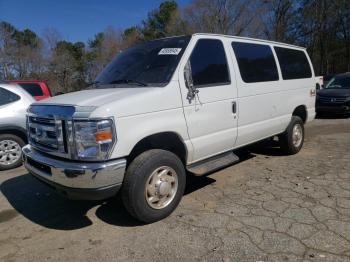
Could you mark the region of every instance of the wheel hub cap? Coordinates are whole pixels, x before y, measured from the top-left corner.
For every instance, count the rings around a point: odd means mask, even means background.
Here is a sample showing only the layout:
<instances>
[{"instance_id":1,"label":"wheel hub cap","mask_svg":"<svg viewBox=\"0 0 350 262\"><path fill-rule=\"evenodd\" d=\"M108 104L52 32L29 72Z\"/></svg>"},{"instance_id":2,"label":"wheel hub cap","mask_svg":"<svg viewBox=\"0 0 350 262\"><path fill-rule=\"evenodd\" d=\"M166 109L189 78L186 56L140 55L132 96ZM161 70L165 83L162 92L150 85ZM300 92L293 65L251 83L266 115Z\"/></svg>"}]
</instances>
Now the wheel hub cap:
<instances>
[{"instance_id":1,"label":"wheel hub cap","mask_svg":"<svg viewBox=\"0 0 350 262\"><path fill-rule=\"evenodd\" d=\"M292 137L293 141L293 145L296 147L299 147L302 142L303 136L303 132L302 128L300 124L298 124L293 127L293 133Z\"/></svg>"},{"instance_id":2,"label":"wheel hub cap","mask_svg":"<svg viewBox=\"0 0 350 262\"><path fill-rule=\"evenodd\" d=\"M160 209L164 208L170 204L174 198L176 194L178 186L178 177L174 169L166 166L162 166L164 167L160 167L153 171L148 180L145 187L145 194L146 200L149 206L155 209Z\"/></svg>"},{"instance_id":3,"label":"wheel hub cap","mask_svg":"<svg viewBox=\"0 0 350 262\"><path fill-rule=\"evenodd\" d=\"M20 145L16 142L12 140L2 140L4 141L0 141L0 164L3 165L10 165L18 161L19 158L20 160L21 154L21 149Z\"/></svg>"},{"instance_id":4,"label":"wheel hub cap","mask_svg":"<svg viewBox=\"0 0 350 262\"><path fill-rule=\"evenodd\" d=\"M171 190L171 183L167 182L161 182L159 188L158 192L160 196L164 196L169 194Z\"/></svg>"}]
</instances>

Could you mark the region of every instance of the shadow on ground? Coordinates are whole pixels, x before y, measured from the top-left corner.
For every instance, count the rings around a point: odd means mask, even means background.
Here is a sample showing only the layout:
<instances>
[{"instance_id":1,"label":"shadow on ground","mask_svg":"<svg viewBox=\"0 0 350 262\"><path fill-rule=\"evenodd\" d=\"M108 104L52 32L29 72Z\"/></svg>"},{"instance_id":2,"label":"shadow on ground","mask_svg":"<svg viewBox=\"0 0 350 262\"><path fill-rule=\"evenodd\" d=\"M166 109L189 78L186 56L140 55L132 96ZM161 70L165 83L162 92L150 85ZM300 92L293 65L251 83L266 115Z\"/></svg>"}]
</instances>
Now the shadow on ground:
<instances>
[{"instance_id":1,"label":"shadow on ground","mask_svg":"<svg viewBox=\"0 0 350 262\"><path fill-rule=\"evenodd\" d=\"M242 153L245 154L252 155L250 154L257 155L263 155L267 157L274 156L284 156L285 154L280 148L280 146L278 140L274 139L266 139L268 140L261 141L244 148Z\"/></svg>"},{"instance_id":2,"label":"shadow on ground","mask_svg":"<svg viewBox=\"0 0 350 262\"><path fill-rule=\"evenodd\" d=\"M138 222L128 215L120 201L115 198L104 201L79 201L66 199L51 189L42 184L36 179L28 174L9 179L1 184L0 190L15 210L34 223L38 224L45 227L60 230L73 230L83 228L92 225L92 221L88 218L87 213L90 209L97 207L96 213L101 220L108 222L113 220L115 225L126 227L139 225Z\"/></svg>"},{"instance_id":3,"label":"shadow on ground","mask_svg":"<svg viewBox=\"0 0 350 262\"><path fill-rule=\"evenodd\" d=\"M97 207L96 216L106 223L122 227L132 227L141 225L141 223L132 218L126 211L119 196L105 201L75 201L64 198L51 189L44 185L29 174L25 174L7 180L1 184L0 189L3 194L15 210L31 221L44 227L59 230L74 230L90 226L92 222L86 214L91 209ZM270 147L266 143L261 143L237 152L242 162L251 159L256 153L270 155L278 155L274 145L270 140ZM198 177L188 174L187 183L185 194L190 194L195 191L203 188L217 181L209 175Z\"/></svg>"}]
</instances>

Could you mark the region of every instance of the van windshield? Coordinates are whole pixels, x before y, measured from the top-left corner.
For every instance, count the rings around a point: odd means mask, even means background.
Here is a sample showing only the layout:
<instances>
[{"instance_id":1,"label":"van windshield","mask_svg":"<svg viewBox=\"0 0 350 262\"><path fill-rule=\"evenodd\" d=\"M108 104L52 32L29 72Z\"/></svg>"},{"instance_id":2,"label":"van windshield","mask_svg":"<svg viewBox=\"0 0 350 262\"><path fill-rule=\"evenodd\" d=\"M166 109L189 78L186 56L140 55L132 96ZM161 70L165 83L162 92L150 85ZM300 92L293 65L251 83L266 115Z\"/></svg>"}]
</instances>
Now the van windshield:
<instances>
[{"instance_id":1,"label":"van windshield","mask_svg":"<svg viewBox=\"0 0 350 262\"><path fill-rule=\"evenodd\" d=\"M95 88L103 88L103 85L113 85L113 87L125 87L126 84L129 87L164 86L169 83L174 72L190 40L191 36L184 36L180 37L177 37L161 39L153 41L141 43L120 52L108 66L99 74L94 83Z\"/></svg>"}]
</instances>

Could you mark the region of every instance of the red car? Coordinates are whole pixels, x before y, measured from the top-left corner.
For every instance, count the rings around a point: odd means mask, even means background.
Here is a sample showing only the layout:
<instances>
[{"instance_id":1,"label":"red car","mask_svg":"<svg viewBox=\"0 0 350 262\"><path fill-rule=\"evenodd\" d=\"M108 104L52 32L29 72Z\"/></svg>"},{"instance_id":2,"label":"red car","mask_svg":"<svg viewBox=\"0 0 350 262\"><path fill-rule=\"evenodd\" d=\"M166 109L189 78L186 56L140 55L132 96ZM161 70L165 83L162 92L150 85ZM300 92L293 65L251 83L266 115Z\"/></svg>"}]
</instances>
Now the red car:
<instances>
[{"instance_id":1,"label":"red car","mask_svg":"<svg viewBox=\"0 0 350 262\"><path fill-rule=\"evenodd\" d=\"M52 95L50 90L46 83L47 82L42 81L32 80L10 80L6 82L18 84L19 85L29 93L38 101L51 97Z\"/></svg>"}]
</instances>

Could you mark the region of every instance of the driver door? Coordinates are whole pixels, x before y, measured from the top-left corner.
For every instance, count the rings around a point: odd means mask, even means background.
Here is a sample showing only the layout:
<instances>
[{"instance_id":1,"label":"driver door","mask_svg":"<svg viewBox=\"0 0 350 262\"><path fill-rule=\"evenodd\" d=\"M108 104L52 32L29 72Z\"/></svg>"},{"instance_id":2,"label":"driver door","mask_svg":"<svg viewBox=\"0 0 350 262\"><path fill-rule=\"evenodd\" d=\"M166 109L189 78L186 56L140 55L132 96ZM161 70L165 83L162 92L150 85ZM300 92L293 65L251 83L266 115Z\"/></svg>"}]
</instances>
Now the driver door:
<instances>
[{"instance_id":1,"label":"driver door","mask_svg":"<svg viewBox=\"0 0 350 262\"><path fill-rule=\"evenodd\" d=\"M230 150L234 147L237 135L237 91L231 74L233 66L225 46L222 40L211 38L206 38L192 41L188 49L193 51L185 54L179 77L183 103L184 113L187 123L188 133L194 148L193 158L188 160L193 163ZM184 77L190 67L194 92L189 89L188 77Z\"/></svg>"}]
</instances>

